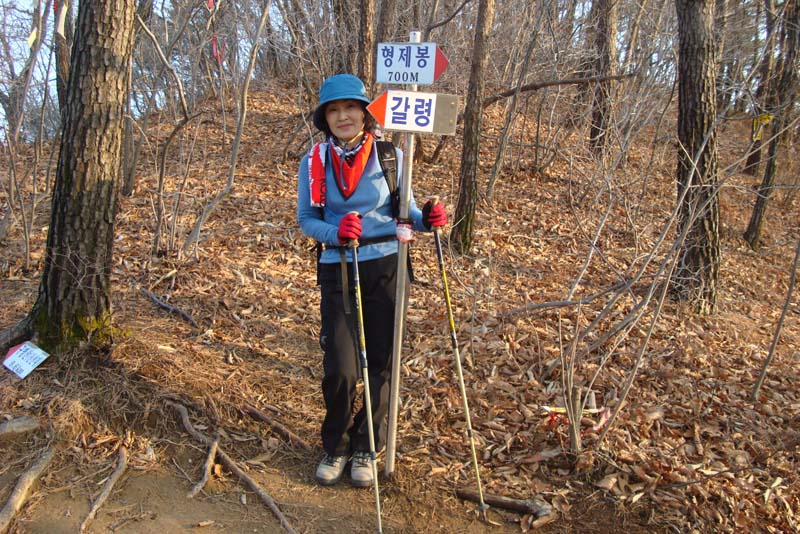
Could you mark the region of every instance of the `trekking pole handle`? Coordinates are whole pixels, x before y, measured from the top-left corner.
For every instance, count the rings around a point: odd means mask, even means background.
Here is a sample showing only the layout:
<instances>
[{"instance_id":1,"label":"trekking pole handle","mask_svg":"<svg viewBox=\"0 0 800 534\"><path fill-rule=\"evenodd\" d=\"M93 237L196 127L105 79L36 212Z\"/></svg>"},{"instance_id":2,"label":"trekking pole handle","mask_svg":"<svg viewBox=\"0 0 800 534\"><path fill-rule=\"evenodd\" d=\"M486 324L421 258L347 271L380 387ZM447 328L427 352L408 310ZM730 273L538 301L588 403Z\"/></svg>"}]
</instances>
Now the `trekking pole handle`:
<instances>
[{"instance_id":1,"label":"trekking pole handle","mask_svg":"<svg viewBox=\"0 0 800 534\"><path fill-rule=\"evenodd\" d=\"M353 239L348 242L348 247L351 248L356 248L360 245L358 239ZM354 210L349 212L348 211L347 215L351 215L352 214L356 216L360 219L362 217L360 213Z\"/></svg>"},{"instance_id":2,"label":"trekking pole handle","mask_svg":"<svg viewBox=\"0 0 800 534\"><path fill-rule=\"evenodd\" d=\"M439 197L438 195L433 195L429 197L428 202L430 202L431 206L432 207L439 203L440 202ZM434 228L433 226L433 231L437 236L440 235L441 231L441 227L435 226Z\"/></svg>"}]
</instances>

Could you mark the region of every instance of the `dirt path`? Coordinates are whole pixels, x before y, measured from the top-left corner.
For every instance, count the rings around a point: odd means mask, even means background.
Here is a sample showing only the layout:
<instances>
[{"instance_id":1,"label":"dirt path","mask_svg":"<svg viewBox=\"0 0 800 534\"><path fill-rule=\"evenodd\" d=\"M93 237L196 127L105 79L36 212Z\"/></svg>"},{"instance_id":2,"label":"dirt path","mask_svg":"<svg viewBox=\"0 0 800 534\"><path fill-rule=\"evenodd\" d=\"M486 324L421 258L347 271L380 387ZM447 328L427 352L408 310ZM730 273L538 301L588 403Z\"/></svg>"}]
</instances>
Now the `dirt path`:
<instances>
[{"instance_id":1,"label":"dirt path","mask_svg":"<svg viewBox=\"0 0 800 534\"><path fill-rule=\"evenodd\" d=\"M202 493L192 500L185 497L191 485L171 460L166 466L159 465L145 471L131 471L126 474L88 529L87 533L174 534L190 532L269 533L284 532L278 521L253 492L246 490L228 475L213 478ZM332 488L319 487L298 465L288 469L254 468L249 472L279 504L290 523L298 533L375 533L376 521L373 492L349 487L346 480ZM507 517L497 511L490 512L488 518L491 523L478 520L471 503L462 503L450 495L441 495L423 481L410 495L403 486L410 481L384 481L382 488L383 525L385 533L438 532L480 533L485 532L519 532L519 526L506 522ZM51 477L30 514L19 521L16 532L23 534L74 534L88 511L91 500L99 491L102 475L60 491L47 491L74 470L66 467L57 477ZM182 461L175 460L186 473L196 473L203 460L199 450L185 455Z\"/></svg>"}]
</instances>

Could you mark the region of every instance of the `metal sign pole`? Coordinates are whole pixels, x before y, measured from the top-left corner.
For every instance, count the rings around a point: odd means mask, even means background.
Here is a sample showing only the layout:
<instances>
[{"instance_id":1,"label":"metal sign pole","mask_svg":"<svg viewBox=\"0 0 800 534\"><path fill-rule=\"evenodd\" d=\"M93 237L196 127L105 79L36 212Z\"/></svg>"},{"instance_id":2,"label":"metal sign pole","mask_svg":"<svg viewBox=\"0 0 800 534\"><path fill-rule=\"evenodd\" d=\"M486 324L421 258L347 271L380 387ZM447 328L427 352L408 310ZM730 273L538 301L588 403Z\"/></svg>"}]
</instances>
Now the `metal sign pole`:
<instances>
[{"instance_id":1,"label":"metal sign pole","mask_svg":"<svg viewBox=\"0 0 800 534\"><path fill-rule=\"evenodd\" d=\"M393 474L395 461L399 399L402 346L408 297L407 285L408 269L408 243L398 242L398 259L393 347L392 371L390 383L390 392L385 467L385 473L388 477ZM414 157L414 134L410 132L405 132L405 140L399 214L401 219L408 219L410 207L412 172ZM411 31L409 35L409 43L421 43L421 31ZM413 84L408 87L408 91L417 91L417 85Z\"/></svg>"}]
</instances>

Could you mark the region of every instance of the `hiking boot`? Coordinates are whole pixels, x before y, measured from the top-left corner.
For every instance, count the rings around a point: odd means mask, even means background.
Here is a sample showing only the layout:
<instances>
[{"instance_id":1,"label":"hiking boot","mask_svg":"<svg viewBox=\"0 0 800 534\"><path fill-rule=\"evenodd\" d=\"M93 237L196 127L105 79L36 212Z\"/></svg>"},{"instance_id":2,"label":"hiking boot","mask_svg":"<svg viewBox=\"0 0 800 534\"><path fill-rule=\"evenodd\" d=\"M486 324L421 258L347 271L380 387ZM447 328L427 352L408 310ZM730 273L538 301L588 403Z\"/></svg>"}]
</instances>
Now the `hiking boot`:
<instances>
[{"instance_id":1,"label":"hiking boot","mask_svg":"<svg viewBox=\"0 0 800 534\"><path fill-rule=\"evenodd\" d=\"M351 470L350 472L351 482L354 487L370 487L373 483L373 475L371 455L369 452L363 451L356 451L351 458Z\"/></svg>"},{"instance_id":2,"label":"hiking boot","mask_svg":"<svg viewBox=\"0 0 800 534\"><path fill-rule=\"evenodd\" d=\"M318 483L325 486L336 484L342 478L347 462L347 456L334 456L326 453L319 464L316 470L315 477Z\"/></svg>"}]
</instances>

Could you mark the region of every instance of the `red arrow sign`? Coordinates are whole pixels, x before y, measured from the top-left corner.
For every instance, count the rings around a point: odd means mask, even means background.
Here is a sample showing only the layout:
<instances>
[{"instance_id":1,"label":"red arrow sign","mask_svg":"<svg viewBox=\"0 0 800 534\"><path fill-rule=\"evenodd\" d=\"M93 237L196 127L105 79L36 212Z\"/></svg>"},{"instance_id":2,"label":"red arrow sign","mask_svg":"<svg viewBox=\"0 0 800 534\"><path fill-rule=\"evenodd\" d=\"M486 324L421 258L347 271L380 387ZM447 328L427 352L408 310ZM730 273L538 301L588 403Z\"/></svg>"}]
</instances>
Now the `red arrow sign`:
<instances>
[{"instance_id":1,"label":"red arrow sign","mask_svg":"<svg viewBox=\"0 0 800 534\"><path fill-rule=\"evenodd\" d=\"M434 81L436 81L446 69L450 63L442 51L437 44L436 48L436 52L434 72Z\"/></svg>"},{"instance_id":2,"label":"red arrow sign","mask_svg":"<svg viewBox=\"0 0 800 534\"><path fill-rule=\"evenodd\" d=\"M386 106L388 98L388 91L384 91L379 97L370 103L367 107L367 109L374 118L380 123L381 127L385 126L384 125L386 112Z\"/></svg>"}]
</instances>

